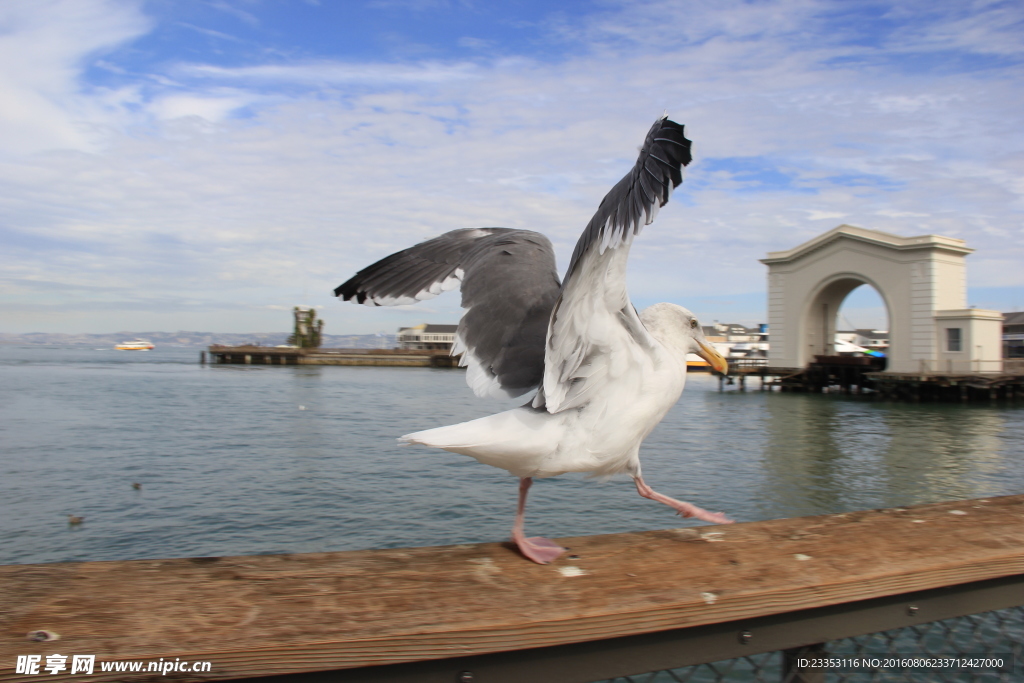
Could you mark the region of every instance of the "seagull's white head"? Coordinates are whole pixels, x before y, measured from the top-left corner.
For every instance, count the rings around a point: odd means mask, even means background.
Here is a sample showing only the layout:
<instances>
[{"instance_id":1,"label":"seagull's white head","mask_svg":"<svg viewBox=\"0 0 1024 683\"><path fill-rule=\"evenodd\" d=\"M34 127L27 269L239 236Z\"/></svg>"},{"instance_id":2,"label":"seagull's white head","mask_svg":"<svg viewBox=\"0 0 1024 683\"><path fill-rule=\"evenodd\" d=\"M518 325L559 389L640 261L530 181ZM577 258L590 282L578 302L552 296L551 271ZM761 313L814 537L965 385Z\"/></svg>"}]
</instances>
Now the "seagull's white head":
<instances>
[{"instance_id":1,"label":"seagull's white head","mask_svg":"<svg viewBox=\"0 0 1024 683\"><path fill-rule=\"evenodd\" d=\"M657 303L640 312L640 319L651 334L662 344L678 353L684 359L687 354L692 353L696 354L705 360L717 371L724 374L728 368L727 361L706 339L701 326L695 315L687 309L672 303Z\"/></svg>"}]
</instances>

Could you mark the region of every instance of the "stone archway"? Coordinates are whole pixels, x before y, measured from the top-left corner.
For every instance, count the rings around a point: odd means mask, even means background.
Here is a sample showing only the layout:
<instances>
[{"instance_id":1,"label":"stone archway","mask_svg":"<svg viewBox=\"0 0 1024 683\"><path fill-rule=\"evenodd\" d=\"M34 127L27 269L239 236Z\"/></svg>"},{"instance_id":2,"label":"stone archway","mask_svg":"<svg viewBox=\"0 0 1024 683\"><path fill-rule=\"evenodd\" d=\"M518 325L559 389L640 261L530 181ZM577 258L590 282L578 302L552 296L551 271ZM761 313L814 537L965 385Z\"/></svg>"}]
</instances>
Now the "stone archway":
<instances>
[{"instance_id":1,"label":"stone archway","mask_svg":"<svg viewBox=\"0 0 1024 683\"><path fill-rule=\"evenodd\" d=\"M952 362L939 340L942 319L964 319L968 335L990 335L995 313L966 308L965 256L973 252L963 240L934 235L907 238L848 225L842 225L790 250L770 253L760 261L768 266L769 364L774 368L804 369L816 355L830 355L839 307L848 294L860 284L869 284L879 293L889 313L889 335L888 372L916 372L938 369L940 362ZM1000 356L975 345L990 363Z\"/></svg>"}]
</instances>

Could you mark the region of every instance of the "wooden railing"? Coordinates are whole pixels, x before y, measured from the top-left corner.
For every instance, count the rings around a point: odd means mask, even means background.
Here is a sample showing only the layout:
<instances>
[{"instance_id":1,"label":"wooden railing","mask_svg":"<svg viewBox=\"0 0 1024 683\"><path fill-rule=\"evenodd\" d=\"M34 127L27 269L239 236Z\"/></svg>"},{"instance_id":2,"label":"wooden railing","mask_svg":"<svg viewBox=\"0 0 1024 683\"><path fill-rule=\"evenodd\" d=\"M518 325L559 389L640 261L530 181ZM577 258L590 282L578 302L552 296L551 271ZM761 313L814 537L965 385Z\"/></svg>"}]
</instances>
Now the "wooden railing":
<instances>
[{"instance_id":1,"label":"wooden railing","mask_svg":"<svg viewBox=\"0 0 1024 683\"><path fill-rule=\"evenodd\" d=\"M221 680L288 674L292 680L329 680L311 672L332 672L330 680L583 682L757 652L798 647L882 623L878 630L1024 603L1024 495L739 524L560 539L571 550L552 565L531 564L505 543L324 553L0 566L0 681ZM94 673L16 675L17 658L54 656L95 655ZM152 662L210 662L210 672L134 673L102 672L102 662ZM36 643L27 635L42 631L60 639ZM855 615L883 615L867 625Z\"/></svg>"},{"instance_id":2,"label":"wooden railing","mask_svg":"<svg viewBox=\"0 0 1024 683\"><path fill-rule=\"evenodd\" d=\"M1000 374L1006 372L1004 359L992 360L959 360L945 359L943 360L919 360L919 372L926 374Z\"/></svg>"}]
</instances>

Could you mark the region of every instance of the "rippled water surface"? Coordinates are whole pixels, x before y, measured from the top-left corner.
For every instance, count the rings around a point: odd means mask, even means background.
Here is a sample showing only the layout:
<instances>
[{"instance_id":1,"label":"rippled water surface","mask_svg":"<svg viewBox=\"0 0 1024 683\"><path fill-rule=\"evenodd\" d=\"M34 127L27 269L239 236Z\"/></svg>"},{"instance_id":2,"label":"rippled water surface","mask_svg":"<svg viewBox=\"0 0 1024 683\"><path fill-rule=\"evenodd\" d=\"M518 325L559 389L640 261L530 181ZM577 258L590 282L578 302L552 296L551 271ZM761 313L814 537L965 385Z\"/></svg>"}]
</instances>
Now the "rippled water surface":
<instances>
[{"instance_id":1,"label":"rippled water surface","mask_svg":"<svg viewBox=\"0 0 1024 683\"><path fill-rule=\"evenodd\" d=\"M516 479L466 457L425 448L396 446L395 437L415 430L470 419L520 403L476 400L458 370L394 368L201 366L195 349L159 349L149 352L0 346L0 564L317 551L503 540L507 538L516 500ZM851 398L770 393L719 391L716 379L692 374L683 397L641 450L645 479L657 490L745 521L1024 492L1024 407L875 403ZM639 497L627 477L601 483L570 475L537 482L532 491L527 521L530 534L565 536L675 527L685 524L666 507ZM69 527L67 514L86 516L84 525Z\"/></svg>"}]
</instances>

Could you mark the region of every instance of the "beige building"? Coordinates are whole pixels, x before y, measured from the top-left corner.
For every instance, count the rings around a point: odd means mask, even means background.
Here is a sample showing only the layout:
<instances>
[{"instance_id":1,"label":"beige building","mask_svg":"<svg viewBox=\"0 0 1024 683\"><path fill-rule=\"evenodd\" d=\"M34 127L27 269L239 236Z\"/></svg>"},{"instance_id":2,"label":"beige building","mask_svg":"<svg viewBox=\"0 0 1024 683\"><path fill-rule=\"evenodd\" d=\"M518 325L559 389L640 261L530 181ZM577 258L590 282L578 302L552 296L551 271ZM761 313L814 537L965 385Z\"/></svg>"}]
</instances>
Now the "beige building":
<instances>
[{"instance_id":1,"label":"beige building","mask_svg":"<svg viewBox=\"0 0 1024 683\"><path fill-rule=\"evenodd\" d=\"M1003 314L995 311L978 309L942 310L936 313L938 355L939 361L936 369L941 372L970 372L1002 371L1002 362L990 359L995 354L1002 359L1002 336Z\"/></svg>"},{"instance_id":2,"label":"beige building","mask_svg":"<svg viewBox=\"0 0 1024 683\"><path fill-rule=\"evenodd\" d=\"M845 296L864 283L874 287L886 305L889 321L888 372L997 372L1002 370L1001 328L1002 313L966 307L966 256L973 252L963 240L935 235L926 235L907 238L844 224L788 251L771 252L761 262L768 266L770 346L769 362L772 367L803 368L818 355L834 355L837 314Z\"/></svg>"}]
</instances>

